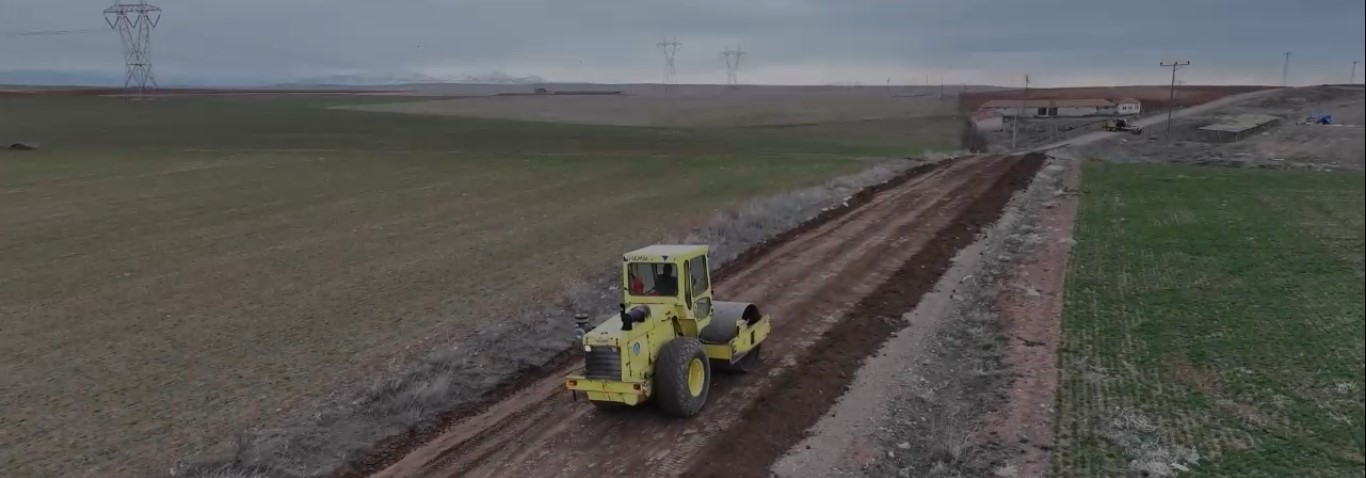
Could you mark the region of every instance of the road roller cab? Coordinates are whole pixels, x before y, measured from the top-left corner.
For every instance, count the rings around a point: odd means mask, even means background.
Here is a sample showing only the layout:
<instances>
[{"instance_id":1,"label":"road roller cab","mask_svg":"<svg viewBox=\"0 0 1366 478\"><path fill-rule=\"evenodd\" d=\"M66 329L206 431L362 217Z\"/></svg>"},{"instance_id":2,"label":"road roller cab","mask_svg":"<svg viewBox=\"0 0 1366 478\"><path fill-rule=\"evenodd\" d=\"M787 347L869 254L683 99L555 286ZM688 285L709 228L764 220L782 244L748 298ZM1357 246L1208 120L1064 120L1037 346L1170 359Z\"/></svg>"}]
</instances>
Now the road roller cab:
<instances>
[{"instance_id":1,"label":"road roller cab","mask_svg":"<svg viewBox=\"0 0 1366 478\"><path fill-rule=\"evenodd\" d=\"M758 365L761 344L769 334L771 322L754 304L713 300L707 245L655 245L624 254L622 265L622 299L619 312L589 330L587 316L575 316L585 370L566 378L566 388L596 404L604 406L637 405L653 400L667 414L686 417L698 413L707 401L714 371L746 372Z\"/></svg>"}]
</instances>

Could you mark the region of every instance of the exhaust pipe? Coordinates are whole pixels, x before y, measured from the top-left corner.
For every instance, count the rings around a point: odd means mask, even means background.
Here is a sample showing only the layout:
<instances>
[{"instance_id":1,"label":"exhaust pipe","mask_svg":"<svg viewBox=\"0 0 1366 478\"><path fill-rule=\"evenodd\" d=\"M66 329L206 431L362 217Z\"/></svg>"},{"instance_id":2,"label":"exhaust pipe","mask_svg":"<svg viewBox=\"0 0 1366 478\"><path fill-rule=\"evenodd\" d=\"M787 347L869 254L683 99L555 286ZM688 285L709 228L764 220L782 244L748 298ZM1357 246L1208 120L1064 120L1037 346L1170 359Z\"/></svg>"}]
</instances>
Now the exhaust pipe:
<instances>
[{"instance_id":1,"label":"exhaust pipe","mask_svg":"<svg viewBox=\"0 0 1366 478\"><path fill-rule=\"evenodd\" d=\"M589 315L582 313L576 313L574 316L575 327L576 329L575 334L576 340L581 342L586 335L588 329Z\"/></svg>"},{"instance_id":2,"label":"exhaust pipe","mask_svg":"<svg viewBox=\"0 0 1366 478\"><path fill-rule=\"evenodd\" d=\"M628 311L624 302L621 306L621 311L620 316L623 324L621 329L627 331L632 330L632 324L645 321L649 314L649 308L644 306L637 306Z\"/></svg>"}]
</instances>

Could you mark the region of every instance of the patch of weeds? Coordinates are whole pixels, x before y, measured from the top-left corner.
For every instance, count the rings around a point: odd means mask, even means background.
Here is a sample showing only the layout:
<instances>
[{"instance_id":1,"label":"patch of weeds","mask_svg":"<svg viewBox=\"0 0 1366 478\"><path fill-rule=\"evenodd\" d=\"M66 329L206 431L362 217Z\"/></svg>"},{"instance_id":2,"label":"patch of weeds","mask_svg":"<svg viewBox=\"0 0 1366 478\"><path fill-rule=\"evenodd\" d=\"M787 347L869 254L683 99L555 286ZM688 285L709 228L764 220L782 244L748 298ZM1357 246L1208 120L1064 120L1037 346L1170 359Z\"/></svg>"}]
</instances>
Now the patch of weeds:
<instances>
[{"instance_id":1,"label":"patch of weeds","mask_svg":"<svg viewBox=\"0 0 1366 478\"><path fill-rule=\"evenodd\" d=\"M1131 474L1143 477L1156 478L1166 478L1174 476L1178 471L1189 471L1190 467L1199 463L1199 454L1190 448L1166 443L1158 432L1158 427L1147 417L1140 412L1130 409L1115 411L1105 422L1102 434L1107 441L1123 450L1125 456L1128 460L1128 469Z\"/></svg>"}]
</instances>

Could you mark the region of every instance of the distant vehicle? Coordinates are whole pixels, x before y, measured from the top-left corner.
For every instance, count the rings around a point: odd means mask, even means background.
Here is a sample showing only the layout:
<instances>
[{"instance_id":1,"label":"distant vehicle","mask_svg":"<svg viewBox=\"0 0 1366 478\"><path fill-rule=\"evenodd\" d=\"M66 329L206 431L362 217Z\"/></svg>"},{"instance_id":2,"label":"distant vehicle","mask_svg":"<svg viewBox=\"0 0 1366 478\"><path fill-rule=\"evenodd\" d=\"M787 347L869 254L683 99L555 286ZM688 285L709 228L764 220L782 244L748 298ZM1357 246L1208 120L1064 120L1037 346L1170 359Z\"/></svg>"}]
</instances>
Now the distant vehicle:
<instances>
[{"instance_id":1,"label":"distant vehicle","mask_svg":"<svg viewBox=\"0 0 1366 478\"><path fill-rule=\"evenodd\" d=\"M1116 119L1114 120L1106 121L1103 126L1103 130L1109 132L1128 132L1137 135L1142 134L1142 128L1138 126L1129 123L1123 119Z\"/></svg>"}]
</instances>

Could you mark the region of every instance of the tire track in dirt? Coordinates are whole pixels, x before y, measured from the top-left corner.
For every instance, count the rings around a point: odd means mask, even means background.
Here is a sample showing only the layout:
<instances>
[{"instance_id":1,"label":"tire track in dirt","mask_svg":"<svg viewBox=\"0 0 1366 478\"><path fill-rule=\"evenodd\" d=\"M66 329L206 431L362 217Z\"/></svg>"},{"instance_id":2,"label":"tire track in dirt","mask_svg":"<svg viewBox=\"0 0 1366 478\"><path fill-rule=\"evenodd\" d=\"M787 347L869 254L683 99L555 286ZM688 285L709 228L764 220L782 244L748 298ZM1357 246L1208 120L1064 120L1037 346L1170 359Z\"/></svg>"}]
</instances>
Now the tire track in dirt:
<instances>
[{"instance_id":1,"label":"tire track in dirt","mask_svg":"<svg viewBox=\"0 0 1366 478\"><path fill-rule=\"evenodd\" d=\"M932 239L914 251L876 291L865 297L842 319L801 352L803 367L790 369L751 401L754 405L744 412L744 426L718 440L711 441L697 456L719 456L729 450L744 449L738 460L718 461L696 460L680 477L766 476L771 463L806 436L806 431L825 414L853 380L864 359L879 351L882 343L903 326L902 314L913 309L923 295L930 290L949 267L955 254L973 241L981 229L995 222L1015 191L1025 188L1044 160L1041 155L1032 155L1000 166L1006 172L990 180L982 193L971 197L968 207L956 210L951 222L932 230Z\"/></svg>"},{"instance_id":2,"label":"tire track in dirt","mask_svg":"<svg viewBox=\"0 0 1366 478\"><path fill-rule=\"evenodd\" d=\"M796 329L782 335L774 334L765 345L765 354L782 353L780 360L770 362L769 376L746 383L738 392L725 394L729 381L717 381L723 396L718 402L718 416L710 421L709 430L724 432L744 419L746 430L753 427L748 405L761 401L770 406L768 392L776 387L787 387L789 376L805 374L810 363L829 359L807 351L837 323L861 320L858 314L851 314L864 298L890 279L897 265L910 261L917 252L932 247L936 232L945 229L956 218L965 213L971 198L982 196L994 183L982 177L1001 173L1012 160L1001 158L982 158L961 164L984 170L946 168L939 178L931 178L886 196L885 204L872 204L864 211L873 227L860 230L856 224L847 224L820 245L833 247L835 253L814 260L792 261L780 254L768 261L779 267L773 275L782 275L781 266L789 264L846 264L839 270L822 274L807 287L786 288L784 284L756 284L739 292L742 298L761 296L782 305L787 311L805 311L808 316L795 321L790 313L785 327ZM712 445L716 440L679 439L666 459L651 463L649 470L662 476L695 476L696 472L687 470L698 457L719 456L723 451ZM753 460L755 445L749 439L731 443L735 448L745 450L745 460ZM828 407L840 394L835 393L810 397ZM820 249L809 244L795 243L789 247L798 251ZM888 221L884 207L899 211L896 221ZM864 241L849 247L849 238L860 238ZM772 441L775 437L766 435L755 438ZM820 380L839 379L831 375L824 375ZM808 271L799 270L791 272L800 276ZM764 270L766 264L755 264L756 268Z\"/></svg>"},{"instance_id":3,"label":"tire track in dirt","mask_svg":"<svg viewBox=\"0 0 1366 478\"><path fill-rule=\"evenodd\" d=\"M570 361L478 414L457 422L433 441L417 449L376 476L578 476L590 474L672 476L713 474L704 458L736 444L745 444L744 468L763 472L781 450L800 439L802 432L832 404L852 376L843 369L855 367L890 333L892 323L880 317L886 307L910 307L919 296L903 284L933 284L956 250L972 238L984 217L994 218L1015 189L1037 170L1038 161L996 157L975 157L949 163L872 196L863 206L795 235L717 281L719 297L754 302L775 318L775 330L765 348L770 357L765 373L740 376L717 375L712 401L701 415L690 420L668 419L649 406L607 413L571 398L561 387L562 376L578 367L577 361ZM782 392L795 383L813 392L785 407L792 394ZM725 475L737 473L736 460L726 460ZM816 372L795 365L825 362ZM734 427L743 418L746 427Z\"/></svg>"},{"instance_id":4,"label":"tire track in dirt","mask_svg":"<svg viewBox=\"0 0 1366 478\"><path fill-rule=\"evenodd\" d=\"M974 175L958 168L998 168L999 157L957 163L906 186L886 193L846 219L823 226L812 232L823 239L814 244L801 240L786 243L752 265L750 271L760 271L761 280L747 282L742 274L736 280L717 283L722 295L756 303L773 316L785 330L770 337L764 347L769 359L770 377L719 377L714 387L714 408L699 430L673 433L664 428L661 443L668 443L666 452L645 457L644 463L624 463L600 472L622 475L644 470L658 476L678 476L713 436L734 426L746 404L751 402L755 394L769 386L772 371L796 367L797 353L806 348L857 302L859 298L887 279L891 271L887 264L899 264L930 239L930 232L944 225L963 200L981 193L991 183L972 181ZM610 434L629 423L608 423L594 428L590 435ZM907 204L901 220L887 220L888 209L900 209ZM812 278L812 274L823 269L824 273ZM605 454L601 459L608 459L615 454Z\"/></svg>"}]
</instances>

